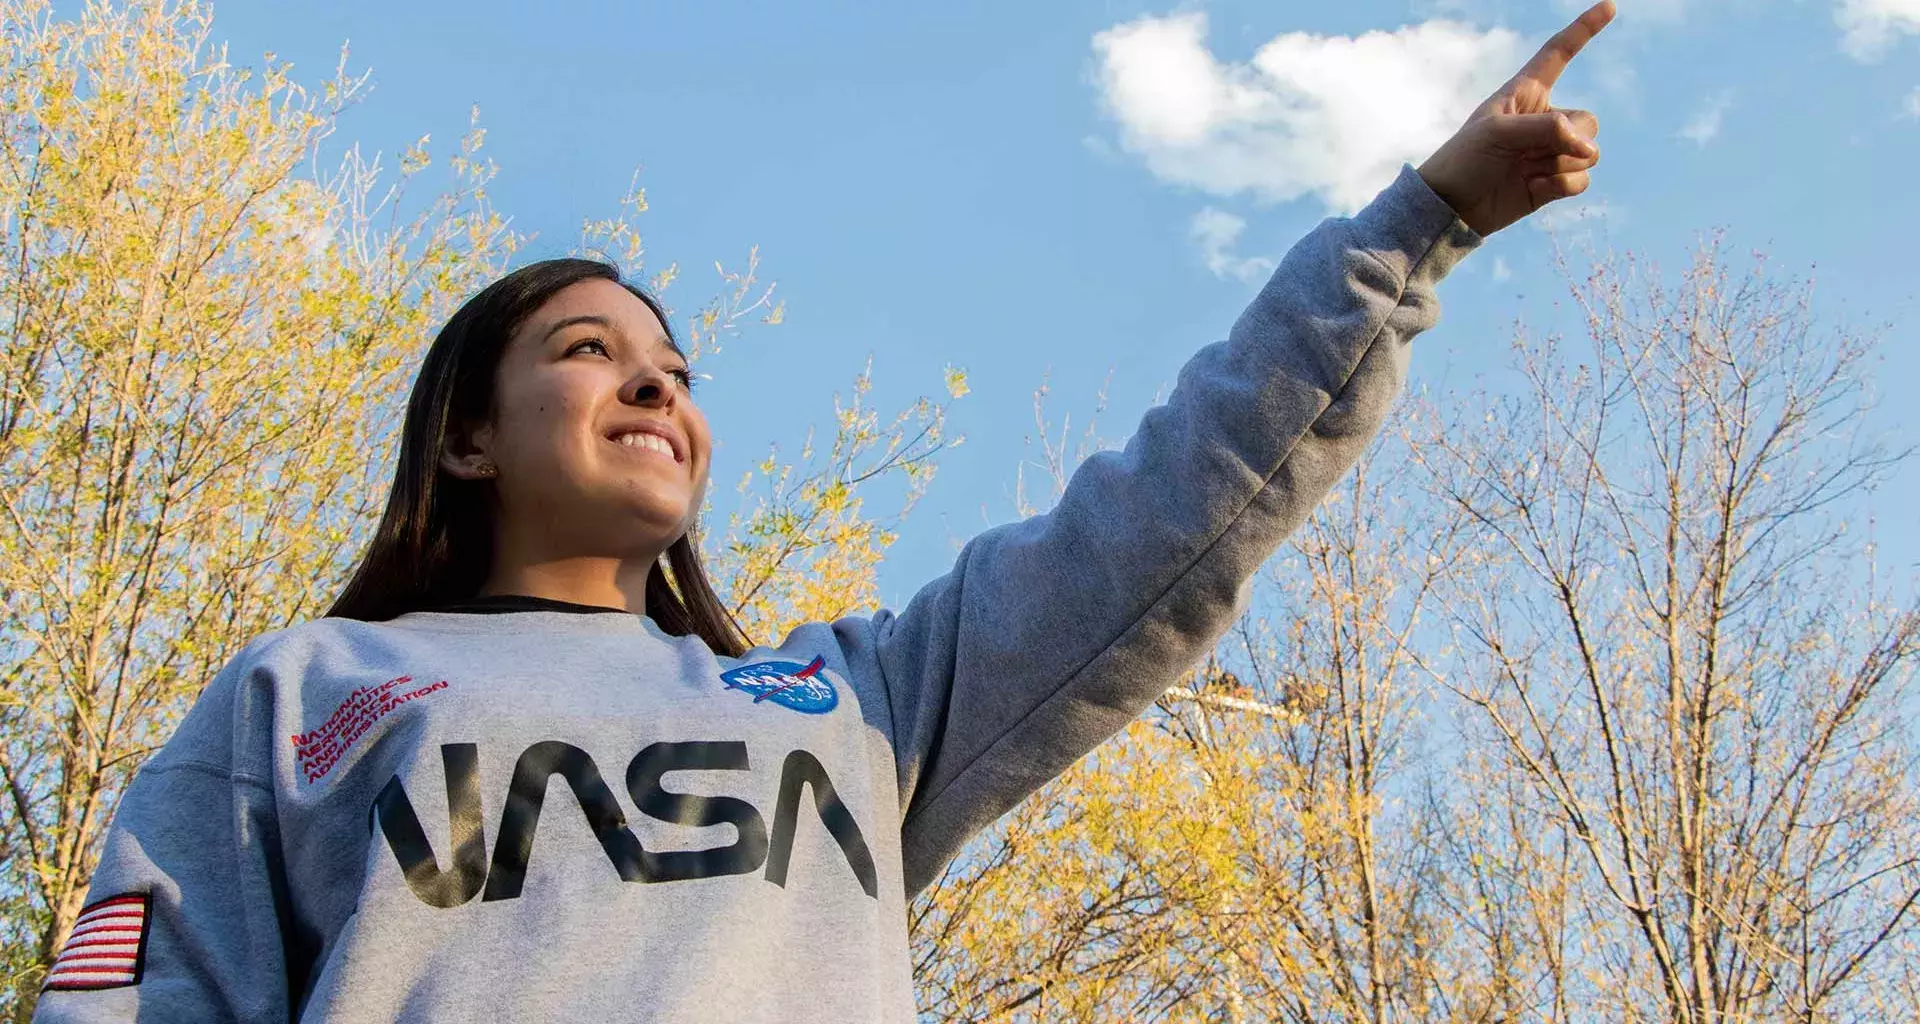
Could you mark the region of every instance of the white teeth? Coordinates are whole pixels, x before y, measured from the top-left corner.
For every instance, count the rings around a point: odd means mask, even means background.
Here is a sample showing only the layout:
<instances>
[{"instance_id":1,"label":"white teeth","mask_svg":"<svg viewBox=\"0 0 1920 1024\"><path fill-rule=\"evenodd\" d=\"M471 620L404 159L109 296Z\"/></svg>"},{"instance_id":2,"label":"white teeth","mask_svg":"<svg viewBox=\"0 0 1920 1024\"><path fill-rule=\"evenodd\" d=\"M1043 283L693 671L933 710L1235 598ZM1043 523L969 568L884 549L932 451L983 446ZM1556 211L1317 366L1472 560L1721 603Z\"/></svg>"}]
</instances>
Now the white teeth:
<instances>
[{"instance_id":1,"label":"white teeth","mask_svg":"<svg viewBox=\"0 0 1920 1024\"><path fill-rule=\"evenodd\" d=\"M618 443L628 447L644 448L672 458L676 458L672 445L666 439L654 434L637 432L620 435L617 439Z\"/></svg>"}]
</instances>

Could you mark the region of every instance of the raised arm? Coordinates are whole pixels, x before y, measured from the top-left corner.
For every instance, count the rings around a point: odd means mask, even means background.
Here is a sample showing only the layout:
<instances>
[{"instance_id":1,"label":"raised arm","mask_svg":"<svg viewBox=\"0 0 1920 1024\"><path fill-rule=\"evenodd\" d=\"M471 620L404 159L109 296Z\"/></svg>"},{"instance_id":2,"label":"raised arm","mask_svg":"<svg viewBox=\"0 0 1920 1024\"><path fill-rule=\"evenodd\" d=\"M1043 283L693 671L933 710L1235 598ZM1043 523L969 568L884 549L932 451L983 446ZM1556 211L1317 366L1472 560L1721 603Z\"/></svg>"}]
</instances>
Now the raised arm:
<instances>
[{"instance_id":1,"label":"raised arm","mask_svg":"<svg viewBox=\"0 0 1920 1024\"><path fill-rule=\"evenodd\" d=\"M966 545L950 573L921 590L901 613L841 623L842 642L858 672L869 659L888 687L903 798L903 849L909 891L923 887L968 838L1142 712L1207 651L1238 615L1251 575L1305 517L1375 435L1405 376L1410 339L1438 319L1432 286L1480 240L1409 167L1356 218L1327 220L1294 247L1225 341L1201 349L1185 366L1167 403L1148 412L1124 451L1096 453L1076 471L1054 511L981 534Z\"/></svg>"},{"instance_id":2,"label":"raised arm","mask_svg":"<svg viewBox=\"0 0 1920 1024\"><path fill-rule=\"evenodd\" d=\"M966 545L952 570L916 595L901 614L840 622L835 626L854 669L879 674L888 689L903 800L903 848L908 891L924 888L966 839L1126 724L1207 653L1243 608L1250 579L1375 437L1405 378L1411 339L1438 321L1437 283L1485 237L1551 201L1583 191L1597 155L1592 114L1552 109L1547 93L1567 62L1612 16L1611 2L1602 2L1560 33L1417 171L1409 165L1357 216L1326 220L1294 247L1224 341L1202 349L1187 363L1167 404L1149 412L1123 451L1097 454L1078 469L1053 512L987 532Z\"/></svg>"}]
</instances>

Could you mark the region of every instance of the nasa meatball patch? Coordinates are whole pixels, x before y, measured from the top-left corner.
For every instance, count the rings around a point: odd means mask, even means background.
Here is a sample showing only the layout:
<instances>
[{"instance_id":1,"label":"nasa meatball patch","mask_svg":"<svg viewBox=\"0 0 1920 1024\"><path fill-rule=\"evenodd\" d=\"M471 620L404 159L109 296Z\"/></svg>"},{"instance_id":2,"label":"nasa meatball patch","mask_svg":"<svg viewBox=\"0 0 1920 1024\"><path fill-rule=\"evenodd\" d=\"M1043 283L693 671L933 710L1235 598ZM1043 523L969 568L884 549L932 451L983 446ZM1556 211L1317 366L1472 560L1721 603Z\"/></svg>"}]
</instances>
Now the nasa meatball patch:
<instances>
[{"instance_id":1,"label":"nasa meatball patch","mask_svg":"<svg viewBox=\"0 0 1920 1024\"><path fill-rule=\"evenodd\" d=\"M824 714L833 710L838 704L837 689L826 670L824 656L817 656L807 663L781 660L760 661L740 666L722 673L721 678L728 689L741 691L751 695L755 704L771 703L805 714Z\"/></svg>"}]
</instances>

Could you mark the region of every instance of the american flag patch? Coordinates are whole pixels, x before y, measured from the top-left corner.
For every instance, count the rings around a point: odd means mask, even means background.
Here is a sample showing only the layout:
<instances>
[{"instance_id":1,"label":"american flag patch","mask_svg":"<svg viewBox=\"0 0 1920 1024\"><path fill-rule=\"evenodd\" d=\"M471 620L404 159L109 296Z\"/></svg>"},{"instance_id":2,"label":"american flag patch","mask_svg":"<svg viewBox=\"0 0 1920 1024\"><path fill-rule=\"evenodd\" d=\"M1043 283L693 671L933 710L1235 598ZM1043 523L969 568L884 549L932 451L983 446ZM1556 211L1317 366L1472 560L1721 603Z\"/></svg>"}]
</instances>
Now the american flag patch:
<instances>
[{"instance_id":1,"label":"american flag patch","mask_svg":"<svg viewBox=\"0 0 1920 1024\"><path fill-rule=\"evenodd\" d=\"M101 900L85 907L51 968L43 988L47 990L94 990L134 985L140 981L149 926L151 897L150 893L127 893Z\"/></svg>"}]
</instances>

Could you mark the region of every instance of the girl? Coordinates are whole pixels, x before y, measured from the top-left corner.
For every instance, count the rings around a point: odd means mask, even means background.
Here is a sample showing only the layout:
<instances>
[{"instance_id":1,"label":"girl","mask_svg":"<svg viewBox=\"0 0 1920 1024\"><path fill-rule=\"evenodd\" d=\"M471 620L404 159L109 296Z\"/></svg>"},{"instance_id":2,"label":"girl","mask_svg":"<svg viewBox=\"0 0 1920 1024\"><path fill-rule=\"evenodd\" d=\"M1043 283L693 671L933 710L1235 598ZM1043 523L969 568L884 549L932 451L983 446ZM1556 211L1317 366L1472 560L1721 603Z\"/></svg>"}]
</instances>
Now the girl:
<instances>
[{"instance_id":1,"label":"girl","mask_svg":"<svg viewBox=\"0 0 1920 1024\"><path fill-rule=\"evenodd\" d=\"M391 501L362 564L329 616L255 641L210 684L178 731L126 791L83 913L47 978L37 1020L274 1020L911 1021L906 903L971 836L1147 708L1234 620L1249 578L1375 435L1404 375L1411 338L1437 321L1436 283L1484 238L1552 200L1583 192L1597 156L1592 115L1552 109L1547 93L1566 63L1613 15L1604 1L1560 33L1418 170L1408 166L1357 216L1326 220L1294 248L1224 342L1200 350L1124 451L1089 458L1052 513L984 533L900 612L803 626L773 647L750 646L726 617L687 538L708 477L711 440L660 307L601 263L557 259L516 270L463 305L433 343L411 397Z\"/></svg>"}]
</instances>

